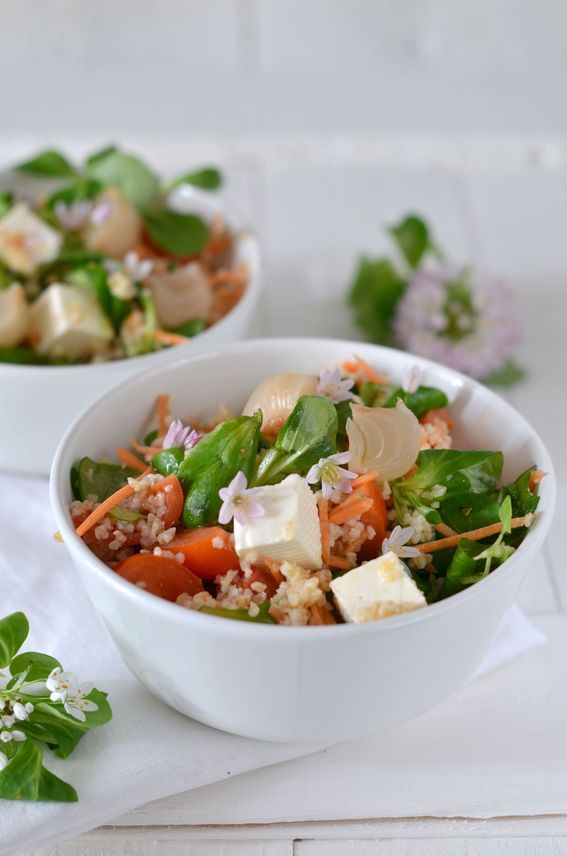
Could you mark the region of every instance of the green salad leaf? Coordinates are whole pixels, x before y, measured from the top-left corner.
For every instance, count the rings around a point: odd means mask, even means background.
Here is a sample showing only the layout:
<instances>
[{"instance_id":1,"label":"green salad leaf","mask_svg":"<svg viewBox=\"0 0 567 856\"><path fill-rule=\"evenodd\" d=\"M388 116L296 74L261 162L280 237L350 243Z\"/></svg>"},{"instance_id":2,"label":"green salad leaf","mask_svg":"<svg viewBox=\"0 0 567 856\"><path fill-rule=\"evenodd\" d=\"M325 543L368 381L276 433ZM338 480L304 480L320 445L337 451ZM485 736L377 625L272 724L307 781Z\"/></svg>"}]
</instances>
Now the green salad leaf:
<instances>
[{"instance_id":1,"label":"green salad leaf","mask_svg":"<svg viewBox=\"0 0 567 856\"><path fill-rule=\"evenodd\" d=\"M155 244L161 248L177 256L183 257L198 254L204 247L208 239L209 231L204 221L196 215L190 214L181 214L159 206L147 207L143 212L144 225Z\"/></svg>"},{"instance_id":2,"label":"green salad leaf","mask_svg":"<svg viewBox=\"0 0 567 856\"><path fill-rule=\"evenodd\" d=\"M439 502L464 493L476 493L487 494L495 491L502 472L503 456L502 452L483 451L430 450L420 452L416 464L416 472L408 479L401 478L392 481L391 486L394 503L399 518L403 519L404 513L410 509L419 509L432 524L442 522L437 506Z\"/></svg>"},{"instance_id":3,"label":"green salad leaf","mask_svg":"<svg viewBox=\"0 0 567 856\"><path fill-rule=\"evenodd\" d=\"M500 504L493 496L483 493L465 492L440 501L439 512L444 523L458 533L470 531L479 528L498 522Z\"/></svg>"},{"instance_id":4,"label":"green salad leaf","mask_svg":"<svg viewBox=\"0 0 567 856\"><path fill-rule=\"evenodd\" d=\"M512 505L512 517L522 517L530 513L534 513L539 505L540 497L536 494L532 493L529 487L530 479L532 474L536 468L532 467L525 471L514 481L502 487L499 496L500 502L506 495L510 497Z\"/></svg>"},{"instance_id":5,"label":"green salad leaf","mask_svg":"<svg viewBox=\"0 0 567 856\"><path fill-rule=\"evenodd\" d=\"M157 178L149 168L137 157L119 151L114 147L110 147L93 156L86 162L87 173L89 177L96 180L106 187L111 186L116 187L137 207L142 208L159 195L159 183Z\"/></svg>"},{"instance_id":6,"label":"green salad leaf","mask_svg":"<svg viewBox=\"0 0 567 856\"><path fill-rule=\"evenodd\" d=\"M0 347L0 363L6 363L28 365L42 365L46 363L46 359L42 356L38 354L33 349L21 346L15 347Z\"/></svg>"},{"instance_id":7,"label":"green salad leaf","mask_svg":"<svg viewBox=\"0 0 567 856\"><path fill-rule=\"evenodd\" d=\"M428 226L425 221L416 215L410 214L403 219L400 223L390 228L390 233L395 242L409 266L413 269L417 268L428 251L432 250L432 244Z\"/></svg>"},{"instance_id":8,"label":"green salad leaf","mask_svg":"<svg viewBox=\"0 0 567 856\"><path fill-rule=\"evenodd\" d=\"M360 261L350 294L349 301L354 311L356 323L367 335L371 341L387 344L393 344L393 336L391 325L397 305L405 290L406 283L389 260L384 258L375 260L363 257Z\"/></svg>"},{"instance_id":9,"label":"green salad leaf","mask_svg":"<svg viewBox=\"0 0 567 856\"><path fill-rule=\"evenodd\" d=\"M177 327L173 328L171 332L190 338L202 332L206 329L206 322L202 319L193 319Z\"/></svg>"},{"instance_id":10,"label":"green salad leaf","mask_svg":"<svg viewBox=\"0 0 567 856\"><path fill-rule=\"evenodd\" d=\"M6 215L9 211L13 204L14 200L13 193L6 191L2 191L4 192L0 192L0 219Z\"/></svg>"},{"instance_id":11,"label":"green salad leaf","mask_svg":"<svg viewBox=\"0 0 567 856\"><path fill-rule=\"evenodd\" d=\"M270 624L276 623L269 613L270 601L265 601L259 605L259 613L255 616L251 616L247 609L241 608L235 609L205 606L200 608L200 612L227 618L243 621Z\"/></svg>"},{"instance_id":12,"label":"green salad leaf","mask_svg":"<svg viewBox=\"0 0 567 856\"><path fill-rule=\"evenodd\" d=\"M186 455L177 472L186 495L182 522L189 528L217 522L221 504L218 490L229 485L238 472L242 470L249 483L252 473L257 453L263 414L259 411L253 416L240 416L226 421L215 428L211 433L204 436Z\"/></svg>"},{"instance_id":13,"label":"green salad leaf","mask_svg":"<svg viewBox=\"0 0 567 856\"><path fill-rule=\"evenodd\" d=\"M97 496L99 503L103 501L127 483L127 478L140 476L138 472L132 469L105 462L98 462L88 457L84 457L78 462L74 464L71 470L71 486L75 499L83 501L90 495Z\"/></svg>"},{"instance_id":14,"label":"green salad leaf","mask_svg":"<svg viewBox=\"0 0 567 856\"><path fill-rule=\"evenodd\" d=\"M58 151L52 149L48 149L39 153L31 159L20 164L15 168L20 171L46 177L71 177L75 175L75 170L68 160Z\"/></svg>"},{"instance_id":15,"label":"green salad leaf","mask_svg":"<svg viewBox=\"0 0 567 856\"><path fill-rule=\"evenodd\" d=\"M326 457L337 451L336 444L337 440L338 418L336 407L328 399L318 396L302 396L280 430L274 446L265 451L264 455L260 458L253 481L253 485L262 485L273 484L280 481L286 476L293 473L304 474L322 457Z\"/></svg>"},{"instance_id":16,"label":"green salad leaf","mask_svg":"<svg viewBox=\"0 0 567 856\"><path fill-rule=\"evenodd\" d=\"M24 613L20 612L16 612L0 620L0 668L6 668L15 656L28 635L29 631L29 623Z\"/></svg>"},{"instance_id":17,"label":"green salad leaf","mask_svg":"<svg viewBox=\"0 0 567 856\"><path fill-rule=\"evenodd\" d=\"M179 469L185 457L185 453L184 449L178 448L169 448L159 452L152 458L152 465L159 474L166 476L173 474L177 475Z\"/></svg>"},{"instance_id":18,"label":"green salad leaf","mask_svg":"<svg viewBox=\"0 0 567 856\"><path fill-rule=\"evenodd\" d=\"M222 174L216 167L207 167L199 170L183 174L174 179L166 185L166 190L171 190L183 184L188 184L203 190L214 191L220 188L223 182Z\"/></svg>"},{"instance_id":19,"label":"green salad leaf","mask_svg":"<svg viewBox=\"0 0 567 856\"><path fill-rule=\"evenodd\" d=\"M62 671L59 661L48 655L35 652L18 653L29 632L29 624L25 615L19 611L0 620L0 669L8 668L9 680L0 674L0 702L4 719L0 724L0 799L67 802L76 802L78 797L74 788L50 772L43 764L41 745L48 747L60 758L66 758L75 748L82 737L92 728L104 725L111 719L112 713L106 694L96 689L83 688L72 674L65 673L65 682L56 688L62 690L61 696L52 696L53 687L45 682L57 679L58 672Z\"/></svg>"},{"instance_id":20,"label":"green salad leaf","mask_svg":"<svg viewBox=\"0 0 567 856\"><path fill-rule=\"evenodd\" d=\"M425 386L420 386L413 393L405 392L401 387L394 390L382 406L389 408L394 407L399 399L414 413L414 415L419 419L432 409L439 409L448 406L448 399L445 393L438 388Z\"/></svg>"},{"instance_id":21,"label":"green salad leaf","mask_svg":"<svg viewBox=\"0 0 567 856\"><path fill-rule=\"evenodd\" d=\"M49 212L53 211L58 202L62 202L68 205L81 201L94 199L100 192L103 186L100 182L94 179L79 176L73 183L56 191L47 198L44 207Z\"/></svg>"}]
</instances>

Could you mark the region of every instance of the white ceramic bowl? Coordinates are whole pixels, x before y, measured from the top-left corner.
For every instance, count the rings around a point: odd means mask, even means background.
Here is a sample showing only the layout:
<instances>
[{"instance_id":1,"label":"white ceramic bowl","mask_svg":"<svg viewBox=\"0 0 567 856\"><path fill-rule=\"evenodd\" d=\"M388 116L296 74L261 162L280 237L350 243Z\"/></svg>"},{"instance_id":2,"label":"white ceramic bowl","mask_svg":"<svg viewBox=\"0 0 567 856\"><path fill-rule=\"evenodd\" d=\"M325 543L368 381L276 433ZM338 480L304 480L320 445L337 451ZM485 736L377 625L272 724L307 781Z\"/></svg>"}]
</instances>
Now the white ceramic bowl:
<instances>
[{"instance_id":1,"label":"white ceramic bowl","mask_svg":"<svg viewBox=\"0 0 567 856\"><path fill-rule=\"evenodd\" d=\"M218 322L183 345L139 357L103 363L60 367L19 365L0 363L0 469L39 475L49 474L54 452L68 426L84 408L115 385L141 372L164 366L179 356L207 351L220 344L243 340L249 333L261 293L260 253L257 238L251 233L237 230L236 261L246 263L250 271L247 289L238 304ZM177 211L194 211L208 217L217 212L232 220L214 195L200 193L181 187L172 202Z\"/></svg>"},{"instance_id":2,"label":"white ceramic bowl","mask_svg":"<svg viewBox=\"0 0 567 856\"><path fill-rule=\"evenodd\" d=\"M436 364L382 347L329 340L303 339L253 341L176 361L109 392L75 422L58 448L52 471L51 500L56 522L86 589L128 666L149 690L183 713L217 728L252 737L281 741L332 742L375 732L417 716L445 699L471 676L488 650L504 612L512 605L527 568L540 560L542 544L550 525L555 499L555 481L550 457L536 433L513 408L481 385ZM548 473L541 485L540 514L516 554L484 580L453 597L413 613L365 624L298 628L252 624L200 614L161 600L126 582L97 559L75 534L67 508L71 497L68 473L73 462L84 455L100 458L141 430L158 392L172 392L174 413L187 417L210 415L220 402L237 411L260 380L281 371L317 372L351 356L354 351L397 381L407 365L419 364L425 371L425 381L447 391L456 420L455 447L502 449L506 458L504 478L509 479L535 463Z\"/></svg>"}]
</instances>

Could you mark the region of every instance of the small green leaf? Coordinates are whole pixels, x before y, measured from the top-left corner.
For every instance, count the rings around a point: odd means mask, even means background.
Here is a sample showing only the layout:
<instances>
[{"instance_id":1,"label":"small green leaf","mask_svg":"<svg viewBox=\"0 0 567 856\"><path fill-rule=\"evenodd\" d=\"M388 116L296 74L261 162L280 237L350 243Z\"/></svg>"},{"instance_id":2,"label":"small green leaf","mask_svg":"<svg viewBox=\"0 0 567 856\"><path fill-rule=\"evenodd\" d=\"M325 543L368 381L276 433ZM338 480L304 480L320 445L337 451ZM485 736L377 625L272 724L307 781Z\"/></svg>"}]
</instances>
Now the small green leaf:
<instances>
[{"instance_id":1,"label":"small green leaf","mask_svg":"<svg viewBox=\"0 0 567 856\"><path fill-rule=\"evenodd\" d=\"M91 169L111 155L118 153L118 148L114 145L104 147L86 158L85 164L87 169Z\"/></svg>"},{"instance_id":2,"label":"small green leaf","mask_svg":"<svg viewBox=\"0 0 567 856\"><path fill-rule=\"evenodd\" d=\"M509 534L511 531L512 509L512 503L511 498L508 494L504 499L499 510L499 518L503 525L502 534Z\"/></svg>"},{"instance_id":3,"label":"small green leaf","mask_svg":"<svg viewBox=\"0 0 567 856\"><path fill-rule=\"evenodd\" d=\"M242 416L227 420L201 439L186 455L177 473L186 493L183 520L186 527L191 528L217 522L221 504L219 490L229 484L239 471L243 472L249 483L256 458L263 414L259 411L253 416Z\"/></svg>"},{"instance_id":4,"label":"small green leaf","mask_svg":"<svg viewBox=\"0 0 567 856\"><path fill-rule=\"evenodd\" d=\"M173 329L171 332L190 338L202 332L206 329L206 322L202 319L193 319Z\"/></svg>"},{"instance_id":5,"label":"small green leaf","mask_svg":"<svg viewBox=\"0 0 567 856\"><path fill-rule=\"evenodd\" d=\"M102 188L102 184L97 180L79 177L74 183L55 192L49 196L45 204L45 208L49 211L53 211L58 202L62 202L68 205L81 201L94 199L100 192Z\"/></svg>"},{"instance_id":6,"label":"small green leaf","mask_svg":"<svg viewBox=\"0 0 567 856\"><path fill-rule=\"evenodd\" d=\"M301 396L294 409L280 430L274 446L267 450L264 456L260 461L253 481L254 485L274 484L291 473L305 474L320 458L327 457L336 452L338 417L335 406L328 399L318 396Z\"/></svg>"},{"instance_id":7,"label":"small green leaf","mask_svg":"<svg viewBox=\"0 0 567 856\"><path fill-rule=\"evenodd\" d=\"M532 467L520 475L515 481L510 483L502 488L499 495L499 500L506 496L510 496L512 503L512 515L515 517L522 517L530 513L534 513L538 506L540 499L538 495L531 492L529 485L531 476L536 468Z\"/></svg>"},{"instance_id":8,"label":"small green leaf","mask_svg":"<svg viewBox=\"0 0 567 856\"><path fill-rule=\"evenodd\" d=\"M184 449L178 448L172 448L159 451L152 460L152 465L159 474L166 476L172 474L176 475L185 457L185 453Z\"/></svg>"},{"instance_id":9,"label":"small green leaf","mask_svg":"<svg viewBox=\"0 0 567 856\"><path fill-rule=\"evenodd\" d=\"M97 496L99 503L103 501L126 483L129 477L136 477L140 474L135 470L104 462L98 462L85 456L82 460L75 464L71 474L71 485L76 499L83 501L90 495Z\"/></svg>"},{"instance_id":10,"label":"small green leaf","mask_svg":"<svg viewBox=\"0 0 567 856\"><path fill-rule=\"evenodd\" d=\"M386 401L383 406L387 408L395 407L398 400L401 400L414 414L419 419L431 410L443 408L448 405L448 399L445 393L441 390L437 388L424 386L420 386L418 389L411 393L406 392L401 388L394 390Z\"/></svg>"},{"instance_id":11,"label":"small green leaf","mask_svg":"<svg viewBox=\"0 0 567 856\"><path fill-rule=\"evenodd\" d=\"M251 616L247 609L234 609L218 607L211 607L207 606L201 607L200 611L211 615L243 621L261 623L272 624L276 623L269 613L270 601L264 601L259 607L259 613L255 616Z\"/></svg>"},{"instance_id":12,"label":"small green leaf","mask_svg":"<svg viewBox=\"0 0 567 856\"><path fill-rule=\"evenodd\" d=\"M4 217L8 212L12 206L14 201L13 194L9 192L0 192L0 218Z\"/></svg>"},{"instance_id":13,"label":"small green leaf","mask_svg":"<svg viewBox=\"0 0 567 856\"><path fill-rule=\"evenodd\" d=\"M0 347L0 363L6 363L26 365L42 365L46 363L46 359L40 355L36 353L32 348L23 347Z\"/></svg>"},{"instance_id":14,"label":"small green leaf","mask_svg":"<svg viewBox=\"0 0 567 856\"><path fill-rule=\"evenodd\" d=\"M7 799L58 802L75 802L79 800L74 788L47 770L42 763L42 754L36 743L29 739L19 745L15 755L0 773L0 798Z\"/></svg>"},{"instance_id":15,"label":"small green leaf","mask_svg":"<svg viewBox=\"0 0 567 856\"><path fill-rule=\"evenodd\" d=\"M19 164L16 168L20 171L47 177L69 177L74 175L75 171L73 167L65 157L59 152L55 150L45 150L29 160Z\"/></svg>"},{"instance_id":16,"label":"small green leaf","mask_svg":"<svg viewBox=\"0 0 567 856\"><path fill-rule=\"evenodd\" d=\"M162 208L147 208L143 213L144 224L151 238L157 246L177 256L184 257L198 254L204 247L208 239L209 231L207 225L200 217L190 214L182 214Z\"/></svg>"},{"instance_id":17,"label":"small green leaf","mask_svg":"<svg viewBox=\"0 0 567 856\"><path fill-rule=\"evenodd\" d=\"M423 257L431 247L431 243L429 231L427 224L419 217L415 215L408 215L398 224L390 228L389 231L405 259L411 268L414 269L418 267Z\"/></svg>"},{"instance_id":18,"label":"small green leaf","mask_svg":"<svg viewBox=\"0 0 567 856\"><path fill-rule=\"evenodd\" d=\"M15 612L0 620L0 668L6 668L15 656L27 637L29 632L29 623L23 612Z\"/></svg>"},{"instance_id":19,"label":"small green leaf","mask_svg":"<svg viewBox=\"0 0 567 856\"><path fill-rule=\"evenodd\" d=\"M456 532L460 533L469 531L496 523L499 519L499 503L492 497L482 493L465 492L441 501L439 509L443 522Z\"/></svg>"},{"instance_id":20,"label":"small green leaf","mask_svg":"<svg viewBox=\"0 0 567 856\"><path fill-rule=\"evenodd\" d=\"M222 174L216 167L208 167L200 170L187 173L177 177L167 184L166 189L171 190L183 184L188 184L203 190L214 191L220 188L223 182Z\"/></svg>"},{"instance_id":21,"label":"small green leaf","mask_svg":"<svg viewBox=\"0 0 567 856\"><path fill-rule=\"evenodd\" d=\"M156 177L141 160L131 155L123 153L112 147L92 157L87 164L88 175L98 181L106 187L110 186L118 188L134 205L140 208L152 201L159 194L159 184Z\"/></svg>"},{"instance_id":22,"label":"small green leaf","mask_svg":"<svg viewBox=\"0 0 567 856\"><path fill-rule=\"evenodd\" d=\"M491 386L506 386L514 384L525 378L526 373L524 369L512 361L508 361L502 368L493 372L489 375L482 379L484 384Z\"/></svg>"},{"instance_id":23,"label":"small green leaf","mask_svg":"<svg viewBox=\"0 0 567 856\"><path fill-rule=\"evenodd\" d=\"M397 305L406 288L406 282L398 273L390 261L386 259L373 260L366 258L361 258L348 301L353 309L356 323L371 341L393 345L394 337L391 325Z\"/></svg>"},{"instance_id":24,"label":"small green leaf","mask_svg":"<svg viewBox=\"0 0 567 856\"><path fill-rule=\"evenodd\" d=\"M126 522L134 522L145 517L144 513L128 508L124 508L120 506L116 506L108 512L108 515L114 519Z\"/></svg>"},{"instance_id":25,"label":"small green leaf","mask_svg":"<svg viewBox=\"0 0 567 856\"><path fill-rule=\"evenodd\" d=\"M12 659L9 669L11 676L18 676L20 675L25 677L25 683L29 683L46 679L53 670L62 665L55 658L45 654L34 652L26 652L18 655ZM25 692L24 688L21 692Z\"/></svg>"}]
</instances>

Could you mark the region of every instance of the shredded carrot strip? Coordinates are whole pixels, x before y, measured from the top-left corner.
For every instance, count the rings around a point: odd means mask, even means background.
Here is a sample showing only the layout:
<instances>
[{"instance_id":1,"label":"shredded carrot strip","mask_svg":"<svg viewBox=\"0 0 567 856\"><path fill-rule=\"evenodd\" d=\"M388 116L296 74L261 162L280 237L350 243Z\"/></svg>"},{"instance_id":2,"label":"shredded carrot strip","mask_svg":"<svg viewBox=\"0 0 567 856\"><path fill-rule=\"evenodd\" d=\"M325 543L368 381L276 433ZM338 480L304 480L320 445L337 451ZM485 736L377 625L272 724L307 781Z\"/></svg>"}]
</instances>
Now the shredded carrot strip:
<instances>
[{"instance_id":1,"label":"shredded carrot strip","mask_svg":"<svg viewBox=\"0 0 567 856\"><path fill-rule=\"evenodd\" d=\"M338 510L343 509L353 504L361 499L366 497L362 491L361 492L353 491L343 500L332 509L329 514L329 518L330 522L334 522L333 518L335 514Z\"/></svg>"},{"instance_id":2,"label":"shredded carrot strip","mask_svg":"<svg viewBox=\"0 0 567 856\"><path fill-rule=\"evenodd\" d=\"M310 608L311 618L309 622L310 625L326 625L335 623L329 611L323 606L319 604L313 604Z\"/></svg>"},{"instance_id":3,"label":"shredded carrot strip","mask_svg":"<svg viewBox=\"0 0 567 856\"><path fill-rule=\"evenodd\" d=\"M171 420L170 413L170 406L171 396L167 394L158 394L156 404L158 419L158 436L163 437L166 435Z\"/></svg>"},{"instance_id":4,"label":"shredded carrot strip","mask_svg":"<svg viewBox=\"0 0 567 856\"><path fill-rule=\"evenodd\" d=\"M321 534L322 552L323 563L327 564L330 557L330 535L328 515L328 501L321 497L318 502Z\"/></svg>"},{"instance_id":5,"label":"shredded carrot strip","mask_svg":"<svg viewBox=\"0 0 567 856\"><path fill-rule=\"evenodd\" d=\"M373 470L366 473L361 474L355 479L351 483L353 490L361 486L362 485L378 478L379 474L379 470Z\"/></svg>"},{"instance_id":6,"label":"shredded carrot strip","mask_svg":"<svg viewBox=\"0 0 567 856\"><path fill-rule=\"evenodd\" d=\"M147 464L134 455L128 450L124 448L119 448L116 450L119 459L123 466L129 467L143 473L147 469Z\"/></svg>"},{"instance_id":7,"label":"shredded carrot strip","mask_svg":"<svg viewBox=\"0 0 567 856\"><path fill-rule=\"evenodd\" d=\"M384 384L387 379L383 376L378 374L369 364L366 360L354 354L354 359L345 361L342 366L346 371L351 372L356 374L358 379L378 384Z\"/></svg>"},{"instance_id":8,"label":"shredded carrot strip","mask_svg":"<svg viewBox=\"0 0 567 856\"><path fill-rule=\"evenodd\" d=\"M246 276L245 270L241 268L237 268L236 270L232 270L222 269L214 272L209 275L209 281L212 286L224 283L233 283L238 285L242 284Z\"/></svg>"},{"instance_id":9,"label":"shredded carrot strip","mask_svg":"<svg viewBox=\"0 0 567 856\"><path fill-rule=\"evenodd\" d=\"M155 340L163 344L176 345L185 344L189 339L188 337L178 334L162 330L156 330L154 334Z\"/></svg>"},{"instance_id":10,"label":"shredded carrot strip","mask_svg":"<svg viewBox=\"0 0 567 856\"><path fill-rule=\"evenodd\" d=\"M127 484L114 493L92 511L88 516L76 529L76 534L80 537L82 537L101 520L105 517L107 513L122 501L134 494L134 489L131 485Z\"/></svg>"},{"instance_id":11,"label":"shredded carrot strip","mask_svg":"<svg viewBox=\"0 0 567 856\"><path fill-rule=\"evenodd\" d=\"M477 529L468 532L456 534L439 540L427 542L415 545L422 553L430 553L457 546L461 539L465 539L477 541L498 533L502 530L503 524L499 522ZM530 525L534 515L529 514L524 517L511 519L511 528L516 528Z\"/></svg>"},{"instance_id":12,"label":"shredded carrot strip","mask_svg":"<svg viewBox=\"0 0 567 856\"><path fill-rule=\"evenodd\" d=\"M331 516L329 517L329 521L337 525L340 525L350 520L358 519L373 506L373 499L360 499L349 504L345 507L334 509Z\"/></svg>"},{"instance_id":13,"label":"shredded carrot strip","mask_svg":"<svg viewBox=\"0 0 567 856\"><path fill-rule=\"evenodd\" d=\"M274 606L270 606L268 611L270 615L276 622L281 624L284 619L283 613Z\"/></svg>"},{"instance_id":14,"label":"shredded carrot strip","mask_svg":"<svg viewBox=\"0 0 567 856\"><path fill-rule=\"evenodd\" d=\"M156 455L161 450L161 446L145 446L138 443L133 437L129 442L131 447L137 452L142 455L152 457Z\"/></svg>"},{"instance_id":15,"label":"shredded carrot strip","mask_svg":"<svg viewBox=\"0 0 567 856\"><path fill-rule=\"evenodd\" d=\"M347 570L351 569L352 564L349 560L344 557L336 556L330 556L328 560L325 564L329 567L334 567L338 569L342 569Z\"/></svg>"},{"instance_id":16,"label":"shredded carrot strip","mask_svg":"<svg viewBox=\"0 0 567 856\"><path fill-rule=\"evenodd\" d=\"M531 474L529 480L528 487L530 492L534 493L537 487L545 474L543 470L534 470Z\"/></svg>"},{"instance_id":17,"label":"shredded carrot strip","mask_svg":"<svg viewBox=\"0 0 567 856\"><path fill-rule=\"evenodd\" d=\"M441 534L448 537L453 536L457 534L454 529L443 523L441 523L434 526L435 530Z\"/></svg>"}]
</instances>

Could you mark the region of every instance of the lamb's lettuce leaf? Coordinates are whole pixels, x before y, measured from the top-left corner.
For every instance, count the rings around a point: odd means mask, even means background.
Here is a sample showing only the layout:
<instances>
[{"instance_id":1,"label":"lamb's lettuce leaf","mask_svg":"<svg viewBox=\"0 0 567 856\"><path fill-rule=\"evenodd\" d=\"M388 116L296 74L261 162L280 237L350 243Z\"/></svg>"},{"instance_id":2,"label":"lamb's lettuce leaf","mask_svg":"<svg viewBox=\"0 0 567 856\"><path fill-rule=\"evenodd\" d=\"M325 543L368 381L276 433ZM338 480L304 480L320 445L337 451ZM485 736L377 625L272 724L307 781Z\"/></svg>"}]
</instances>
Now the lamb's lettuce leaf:
<instances>
[{"instance_id":1,"label":"lamb's lettuce leaf","mask_svg":"<svg viewBox=\"0 0 567 856\"><path fill-rule=\"evenodd\" d=\"M425 386L420 386L413 393L405 392L401 387L394 390L382 406L389 408L394 407L399 399L414 413L414 415L419 419L432 409L439 409L448 406L448 399L445 393L438 388Z\"/></svg>"},{"instance_id":2,"label":"lamb's lettuce leaf","mask_svg":"<svg viewBox=\"0 0 567 856\"><path fill-rule=\"evenodd\" d=\"M255 485L275 484L291 473L303 475L322 457L326 457L336 452L337 433L339 421L336 408L330 400L319 396L301 396L294 409L280 430L274 446L267 450L259 461L253 481Z\"/></svg>"},{"instance_id":3,"label":"lamb's lettuce leaf","mask_svg":"<svg viewBox=\"0 0 567 856\"><path fill-rule=\"evenodd\" d=\"M71 468L71 485L75 499L83 501L90 495L95 495L100 503L126 484L128 478L140 476L138 472L132 469L105 462L98 462L88 457L84 457Z\"/></svg>"},{"instance_id":4,"label":"lamb's lettuce leaf","mask_svg":"<svg viewBox=\"0 0 567 856\"><path fill-rule=\"evenodd\" d=\"M253 416L242 416L227 420L201 439L186 455L177 473L186 494L183 516L183 523L190 528L217 522L221 504L218 490L229 485L238 472L242 471L250 483L258 448L262 415L260 410Z\"/></svg>"}]
</instances>

